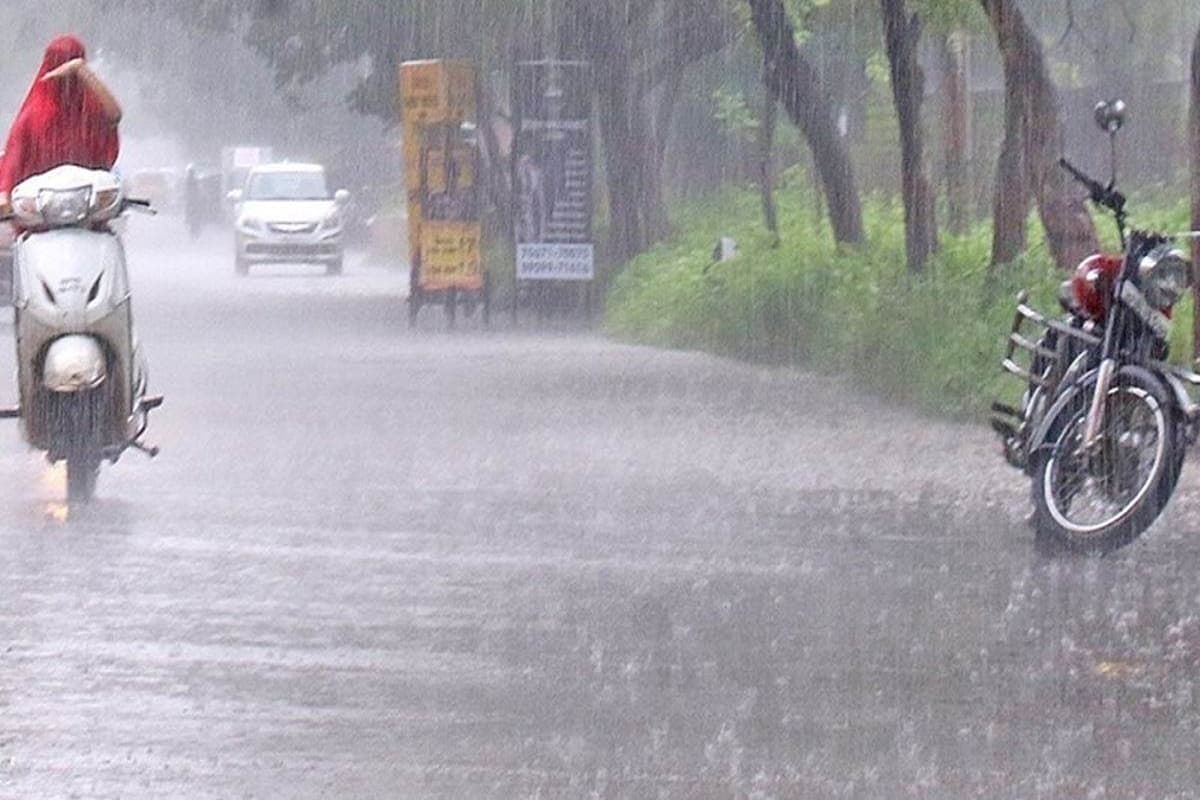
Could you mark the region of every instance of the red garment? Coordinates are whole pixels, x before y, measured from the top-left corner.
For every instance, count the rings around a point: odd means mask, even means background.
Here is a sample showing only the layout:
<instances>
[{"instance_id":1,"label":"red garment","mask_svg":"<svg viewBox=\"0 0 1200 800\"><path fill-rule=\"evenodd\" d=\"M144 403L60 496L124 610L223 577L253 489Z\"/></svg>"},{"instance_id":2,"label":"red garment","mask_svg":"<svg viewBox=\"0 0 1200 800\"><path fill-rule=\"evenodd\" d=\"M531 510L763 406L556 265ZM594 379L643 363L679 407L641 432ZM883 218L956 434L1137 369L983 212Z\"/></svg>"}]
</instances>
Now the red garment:
<instances>
[{"instance_id":1,"label":"red garment","mask_svg":"<svg viewBox=\"0 0 1200 800\"><path fill-rule=\"evenodd\" d=\"M112 169L119 151L119 141L116 124L107 117L100 102L76 75L49 81L41 81L47 73L73 59L86 57L84 45L74 36L60 36L52 41L46 50L43 62L11 129L0 170L0 191L7 192L27 178L64 164L72 164L95 169Z\"/></svg>"}]
</instances>

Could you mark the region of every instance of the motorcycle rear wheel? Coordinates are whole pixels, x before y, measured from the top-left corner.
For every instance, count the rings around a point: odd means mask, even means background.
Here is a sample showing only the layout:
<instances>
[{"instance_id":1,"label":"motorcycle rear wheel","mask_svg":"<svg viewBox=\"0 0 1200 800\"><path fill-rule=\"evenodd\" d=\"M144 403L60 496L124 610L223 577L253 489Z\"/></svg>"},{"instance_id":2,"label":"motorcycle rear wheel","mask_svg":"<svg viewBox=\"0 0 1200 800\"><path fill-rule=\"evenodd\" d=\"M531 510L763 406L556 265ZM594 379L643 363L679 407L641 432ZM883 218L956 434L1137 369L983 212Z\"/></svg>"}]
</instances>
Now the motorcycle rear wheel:
<instances>
[{"instance_id":1,"label":"motorcycle rear wheel","mask_svg":"<svg viewBox=\"0 0 1200 800\"><path fill-rule=\"evenodd\" d=\"M1104 427L1094 452L1082 450L1082 433L1091 397L1090 386L1058 414L1046 441L1051 445L1038 455L1033 471L1034 522L1039 546L1044 552L1106 553L1126 545L1143 533L1157 518L1175 490L1186 446L1183 427L1162 383L1140 370L1122 370L1117 374L1108 395Z\"/></svg>"}]
</instances>

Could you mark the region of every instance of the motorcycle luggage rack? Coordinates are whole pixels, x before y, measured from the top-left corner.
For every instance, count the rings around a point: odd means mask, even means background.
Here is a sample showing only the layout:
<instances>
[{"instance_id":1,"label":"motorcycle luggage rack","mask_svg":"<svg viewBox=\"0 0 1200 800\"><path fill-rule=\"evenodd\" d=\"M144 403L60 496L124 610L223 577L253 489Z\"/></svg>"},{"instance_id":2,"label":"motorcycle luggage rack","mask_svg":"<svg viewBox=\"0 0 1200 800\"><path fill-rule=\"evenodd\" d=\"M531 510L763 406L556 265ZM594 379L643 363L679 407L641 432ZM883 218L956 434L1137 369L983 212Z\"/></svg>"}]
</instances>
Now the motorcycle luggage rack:
<instances>
[{"instance_id":1,"label":"motorcycle luggage rack","mask_svg":"<svg viewBox=\"0 0 1200 800\"><path fill-rule=\"evenodd\" d=\"M1052 330L1061 335L1073 338L1090 347L1098 347L1102 343L1100 338L1058 320L1050 318L1028 305L1028 293L1022 290L1017 296L1017 306L1002 365L1005 371L1023 380L1047 389L1052 388L1053 382L1046 377L1057 373L1057 369L1048 370L1040 375L1034 374L1031 361L1039 358L1046 359L1052 366L1059 367L1060 353L1037 344L1041 336L1029 337L1022 330L1028 322L1044 330ZM1030 355L1031 365L1028 369L1017 361L1018 351L1026 352Z\"/></svg>"}]
</instances>

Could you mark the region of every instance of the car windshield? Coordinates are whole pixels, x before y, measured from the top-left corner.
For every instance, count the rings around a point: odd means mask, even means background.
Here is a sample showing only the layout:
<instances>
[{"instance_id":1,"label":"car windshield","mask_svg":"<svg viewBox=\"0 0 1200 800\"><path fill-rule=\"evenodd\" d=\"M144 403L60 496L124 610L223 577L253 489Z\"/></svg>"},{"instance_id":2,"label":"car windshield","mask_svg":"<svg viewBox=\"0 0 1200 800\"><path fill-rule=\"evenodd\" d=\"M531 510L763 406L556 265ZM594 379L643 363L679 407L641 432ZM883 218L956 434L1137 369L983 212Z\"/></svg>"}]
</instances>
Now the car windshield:
<instances>
[{"instance_id":1,"label":"car windshield","mask_svg":"<svg viewBox=\"0 0 1200 800\"><path fill-rule=\"evenodd\" d=\"M251 200L323 200L329 197L323 172L309 172L271 172L254 174L250 177L247 189L247 198Z\"/></svg>"}]
</instances>

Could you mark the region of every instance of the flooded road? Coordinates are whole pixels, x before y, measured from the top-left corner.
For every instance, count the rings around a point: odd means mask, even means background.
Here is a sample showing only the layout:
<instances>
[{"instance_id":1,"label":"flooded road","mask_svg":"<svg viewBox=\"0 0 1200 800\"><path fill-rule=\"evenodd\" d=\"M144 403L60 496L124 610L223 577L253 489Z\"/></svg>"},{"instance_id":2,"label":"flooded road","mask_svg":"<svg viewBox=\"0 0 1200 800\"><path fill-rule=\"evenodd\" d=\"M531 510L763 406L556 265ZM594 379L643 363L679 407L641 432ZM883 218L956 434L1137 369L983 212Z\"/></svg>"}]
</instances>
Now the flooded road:
<instances>
[{"instance_id":1,"label":"flooded road","mask_svg":"<svg viewBox=\"0 0 1200 800\"><path fill-rule=\"evenodd\" d=\"M1034 555L1019 478L1002 466L988 431L914 418L826 378L611 343L590 333L446 330L430 311L414 333L405 324L402 274L351 260L342 279L284 267L235 279L228 246L216 233L181 254L177 222L135 220L131 241L138 321L150 360L152 388L168 396L150 431L164 453L153 463L133 453L102 473L97 504L80 514L62 506L63 477L21 447L14 426L0 432L0 797L495 798L1194 797L1200 718L1195 680L1200 656L1200 490L1189 464L1176 502L1146 539L1110 558L1046 561ZM2 347L0 373L12 374L11 346Z\"/></svg>"}]
</instances>

